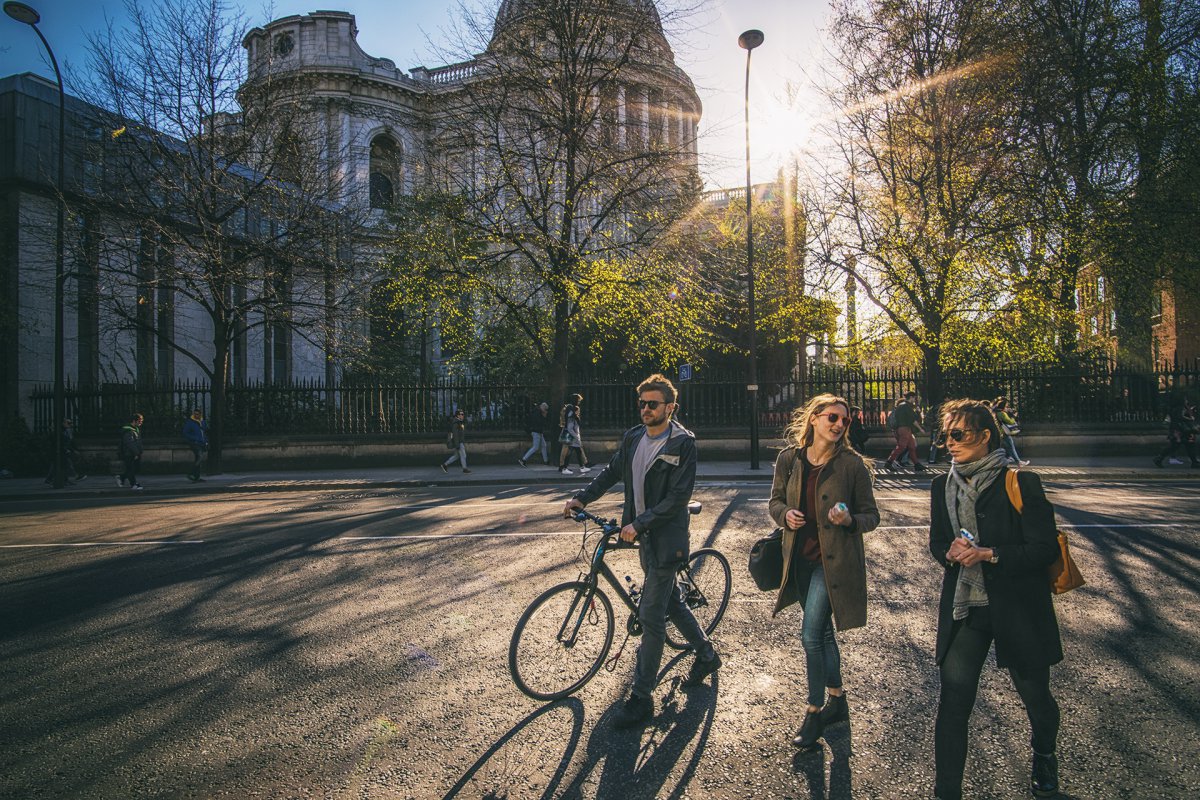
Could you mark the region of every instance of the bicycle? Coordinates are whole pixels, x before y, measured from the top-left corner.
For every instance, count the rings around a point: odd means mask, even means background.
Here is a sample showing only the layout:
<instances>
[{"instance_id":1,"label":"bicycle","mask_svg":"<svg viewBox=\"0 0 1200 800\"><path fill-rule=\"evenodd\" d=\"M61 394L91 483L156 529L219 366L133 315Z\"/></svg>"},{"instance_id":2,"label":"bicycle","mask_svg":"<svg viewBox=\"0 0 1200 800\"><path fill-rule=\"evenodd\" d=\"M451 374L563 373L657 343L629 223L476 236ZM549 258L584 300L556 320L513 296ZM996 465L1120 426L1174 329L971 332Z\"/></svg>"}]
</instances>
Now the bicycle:
<instances>
[{"instance_id":1,"label":"bicycle","mask_svg":"<svg viewBox=\"0 0 1200 800\"><path fill-rule=\"evenodd\" d=\"M520 691L537 700L557 700L576 692L597 674L611 648L616 624L612 604L598 581L602 576L631 613L626 623L627 637L641 635L636 592L631 595L603 559L611 550L637 547L619 540L620 525L615 519L605 520L581 509L573 515L573 520L584 524L581 552L586 556L589 521L600 527L601 537L591 557L589 569L576 580L553 586L534 599L518 620L509 647L508 664L511 677ZM702 630L708 635L717 627L727 609L731 587L731 573L728 559L715 548L697 549L677 571L677 583ZM683 636L668 619L666 644L677 651L690 649ZM692 515L700 513L701 504L693 500L688 509ZM610 662L610 671L624 649L624 643Z\"/></svg>"}]
</instances>

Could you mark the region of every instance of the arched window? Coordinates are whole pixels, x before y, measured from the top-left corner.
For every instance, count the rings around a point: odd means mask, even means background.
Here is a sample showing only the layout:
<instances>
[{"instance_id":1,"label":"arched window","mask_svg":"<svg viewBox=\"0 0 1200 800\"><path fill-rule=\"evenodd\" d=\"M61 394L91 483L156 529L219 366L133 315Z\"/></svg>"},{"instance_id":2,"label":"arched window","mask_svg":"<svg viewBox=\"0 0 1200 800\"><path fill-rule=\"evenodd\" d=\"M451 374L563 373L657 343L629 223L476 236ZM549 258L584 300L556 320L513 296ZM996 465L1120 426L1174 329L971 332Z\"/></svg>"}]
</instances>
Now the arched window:
<instances>
[{"instance_id":1,"label":"arched window","mask_svg":"<svg viewBox=\"0 0 1200 800\"><path fill-rule=\"evenodd\" d=\"M400 182L400 157L399 148L394 139L386 135L381 135L374 138L371 143L370 154L369 197L371 207L387 209L393 207Z\"/></svg>"}]
</instances>

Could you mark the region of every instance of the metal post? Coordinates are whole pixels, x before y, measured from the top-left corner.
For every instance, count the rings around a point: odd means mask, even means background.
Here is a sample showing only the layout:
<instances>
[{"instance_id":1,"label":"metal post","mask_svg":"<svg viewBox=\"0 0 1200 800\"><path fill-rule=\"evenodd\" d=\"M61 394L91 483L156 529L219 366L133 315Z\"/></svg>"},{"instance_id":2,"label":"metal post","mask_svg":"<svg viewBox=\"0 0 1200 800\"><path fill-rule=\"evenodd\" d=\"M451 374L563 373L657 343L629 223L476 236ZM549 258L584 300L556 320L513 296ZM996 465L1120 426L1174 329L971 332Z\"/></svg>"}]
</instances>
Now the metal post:
<instances>
[{"instance_id":1,"label":"metal post","mask_svg":"<svg viewBox=\"0 0 1200 800\"><path fill-rule=\"evenodd\" d=\"M9 1L3 7L6 14L14 20L29 25L37 35L46 49L56 76L59 98L57 181L57 202L54 330L54 402L53 417L54 439L54 463L53 484L55 488L62 488L65 483L63 446L64 442L65 394L64 379L64 275L65 157L65 92L61 73L52 49L37 25L40 20L40 14L27 4Z\"/></svg>"},{"instance_id":2,"label":"metal post","mask_svg":"<svg viewBox=\"0 0 1200 800\"><path fill-rule=\"evenodd\" d=\"M763 43L764 35L761 31L752 29L741 34L738 40L739 46L747 51L745 75L745 94L744 103L745 125L746 201L746 237L749 337L748 401L750 408L750 424L751 470L760 469L759 456L759 428L757 398L758 389L757 380L756 325L754 264L752 217L752 199L749 100L750 76L750 63L752 50Z\"/></svg>"}]
</instances>

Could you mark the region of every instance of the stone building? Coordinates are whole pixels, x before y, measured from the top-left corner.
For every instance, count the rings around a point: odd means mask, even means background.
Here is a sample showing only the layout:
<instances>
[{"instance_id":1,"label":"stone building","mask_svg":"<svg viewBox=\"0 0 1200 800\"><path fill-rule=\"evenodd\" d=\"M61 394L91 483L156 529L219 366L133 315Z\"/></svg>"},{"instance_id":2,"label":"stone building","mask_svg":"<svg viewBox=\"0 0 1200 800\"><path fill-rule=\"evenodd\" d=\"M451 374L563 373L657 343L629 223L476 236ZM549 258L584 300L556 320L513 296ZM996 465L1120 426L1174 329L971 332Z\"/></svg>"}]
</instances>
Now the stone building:
<instances>
[{"instance_id":1,"label":"stone building","mask_svg":"<svg viewBox=\"0 0 1200 800\"><path fill-rule=\"evenodd\" d=\"M498 56L490 50L462 63L400 70L390 59L368 55L358 46L355 15L340 11L316 11L310 14L285 17L250 31L243 40L250 79L242 93L244 104L255 102L254 82L266 73L304 79L310 116L320 132L317 159L328 174L324 200L343 208L363 208L370 225L386 226L388 209L399 196L434 187L452 191L463 186L447 179L464 169L461 152L452 156L439 150L440 118L447 106ZM28 74L0 79L0 251L0 415L31 417L30 392L53 381L53 290L57 98L54 84ZM67 231L66 378L77 386L168 385L179 380L202 380L202 372L170 342L191 341L194 350L204 350L204 320L183 304L172 304L169 297L157 298L171 315L153 320L166 335L114 331L108 311L97 302L95 259L104 256L88 244L90 222L73 215ZM678 148L681 171L696 172L696 133L702 106L690 79L676 65L651 0L614 0L614 8L626 2L656 22L640 33L640 41L657 56L641 70L627 70L610 95L596 100L612 107L613 135L618 143L659 140ZM232 381L336 380L341 366L319 340L293 335L286 326L260 325L232 348L230 374ZM105 111L76 98L67 97L66 197L81 196L104 169L100 154L110 134L95 122ZM506 0L497 15L493 44L536 12L537 0ZM157 256L153 247L138 247L151 263ZM237 116L212 122L237 128ZM369 228L357 253L370 250ZM371 281L369 265L359 271L362 281ZM371 336L370 327L358 322L359 333ZM441 357L435 340L429 358ZM276 178L290 180L285 169Z\"/></svg>"}]
</instances>

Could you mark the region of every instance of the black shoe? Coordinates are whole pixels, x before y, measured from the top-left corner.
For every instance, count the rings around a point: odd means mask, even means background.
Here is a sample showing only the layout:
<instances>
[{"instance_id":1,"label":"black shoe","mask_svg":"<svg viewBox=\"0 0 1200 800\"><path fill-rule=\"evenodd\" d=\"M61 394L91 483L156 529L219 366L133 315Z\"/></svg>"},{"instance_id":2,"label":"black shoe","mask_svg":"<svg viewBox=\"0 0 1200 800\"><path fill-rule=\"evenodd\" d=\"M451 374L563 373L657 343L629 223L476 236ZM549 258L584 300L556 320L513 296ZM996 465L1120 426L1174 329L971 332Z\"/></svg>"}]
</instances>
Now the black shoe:
<instances>
[{"instance_id":1,"label":"black shoe","mask_svg":"<svg viewBox=\"0 0 1200 800\"><path fill-rule=\"evenodd\" d=\"M830 695L825 705L821 710L820 715L822 725L827 726L849 720L848 705L847 699L845 693L837 696Z\"/></svg>"},{"instance_id":2,"label":"black shoe","mask_svg":"<svg viewBox=\"0 0 1200 800\"><path fill-rule=\"evenodd\" d=\"M205 482L205 479L199 476L195 476L195 482Z\"/></svg>"},{"instance_id":3,"label":"black shoe","mask_svg":"<svg viewBox=\"0 0 1200 800\"><path fill-rule=\"evenodd\" d=\"M1154 465L1159 468L1163 468L1163 460L1161 456L1156 456L1153 460Z\"/></svg>"},{"instance_id":4,"label":"black shoe","mask_svg":"<svg viewBox=\"0 0 1200 800\"><path fill-rule=\"evenodd\" d=\"M1041 797L1050 797L1058 794L1059 783L1058 778L1058 762L1055 754L1045 755L1034 753L1031 778L1031 789L1034 795Z\"/></svg>"},{"instance_id":5,"label":"black shoe","mask_svg":"<svg viewBox=\"0 0 1200 800\"><path fill-rule=\"evenodd\" d=\"M444 473L448 473L448 469L446 464L444 463L440 464L441 469Z\"/></svg>"},{"instance_id":6,"label":"black shoe","mask_svg":"<svg viewBox=\"0 0 1200 800\"><path fill-rule=\"evenodd\" d=\"M527 467L527 463L523 458L519 458L521 459L518 459L518 464L523 467Z\"/></svg>"},{"instance_id":7,"label":"black shoe","mask_svg":"<svg viewBox=\"0 0 1200 800\"><path fill-rule=\"evenodd\" d=\"M614 726L620 729L627 729L642 725L649 721L654 715L654 705L652 699L644 698L631 694L615 717Z\"/></svg>"},{"instance_id":8,"label":"black shoe","mask_svg":"<svg viewBox=\"0 0 1200 800\"><path fill-rule=\"evenodd\" d=\"M914 464L913 469L915 473L927 472L928 468L924 465L918 462L918 463Z\"/></svg>"},{"instance_id":9,"label":"black shoe","mask_svg":"<svg viewBox=\"0 0 1200 800\"><path fill-rule=\"evenodd\" d=\"M76 482L81 482L87 479L89 475L85 474L80 474L82 475L79 475L75 478Z\"/></svg>"},{"instance_id":10,"label":"black shoe","mask_svg":"<svg viewBox=\"0 0 1200 800\"><path fill-rule=\"evenodd\" d=\"M714 650L712 656L707 659L702 659L697 656L693 662L687 676L680 684L684 687L693 687L701 685L707 676L716 672L723 665L719 654Z\"/></svg>"},{"instance_id":11,"label":"black shoe","mask_svg":"<svg viewBox=\"0 0 1200 800\"><path fill-rule=\"evenodd\" d=\"M194 482L198 481L200 479L199 478L193 475L188 475L187 477L189 481Z\"/></svg>"},{"instance_id":12,"label":"black shoe","mask_svg":"<svg viewBox=\"0 0 1200 800\"><path fill-rule=\"evenodd\" d=\"M462 472L465 474L471 473L471 470L467 468L463 468Z\"/></svg>"},{"instance_id":13,"label":"black shoe","mask_svg":"<svg viewBox=\"0 0 1200 800\"><path fill-rule=\"evenodd\" d=\"M885 464L885 469L890 472L897 472L901 470L894 461L889 460Z\"/></svg>"},{"instance_id":14,"label":"black shoe","mask_svg":"<svg viewBox=\"0 0 1200 800\"><path fill-rule=\"evenodd\" d=\"M792 741L793 745L802 749L812 748L822 736L824 727L821 718L821 711L806 712L804 721L797 735Z\"/></svg>"}]
</instances>

